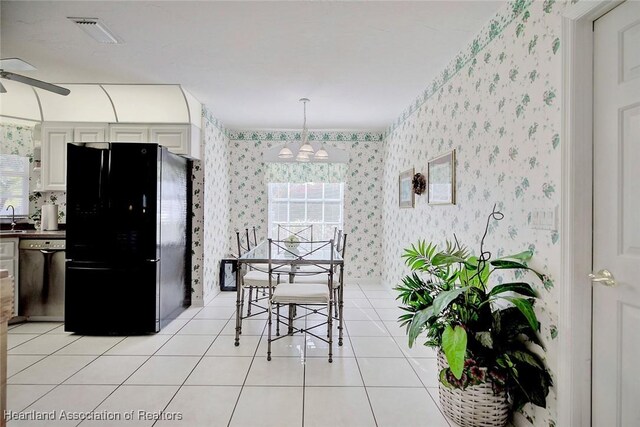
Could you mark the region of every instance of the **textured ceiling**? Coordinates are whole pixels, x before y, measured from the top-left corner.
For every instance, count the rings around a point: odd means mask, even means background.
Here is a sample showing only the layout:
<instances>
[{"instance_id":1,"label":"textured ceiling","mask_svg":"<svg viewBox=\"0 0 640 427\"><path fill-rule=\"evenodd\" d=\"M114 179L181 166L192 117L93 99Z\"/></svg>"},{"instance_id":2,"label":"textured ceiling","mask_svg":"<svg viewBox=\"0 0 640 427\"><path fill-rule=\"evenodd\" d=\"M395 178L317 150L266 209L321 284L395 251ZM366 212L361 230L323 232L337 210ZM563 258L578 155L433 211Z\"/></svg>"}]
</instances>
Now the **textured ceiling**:
<instances>
[{"instance_id":1,"label":"textured ceiling","mask_svg":"<svg viewBox=\"0 0 640 427\"><path fill-rule=\"evenodd\" d=\"M382 129L388 126L492 16L503 3L494 1L342 2L309 1L299 2L129 1L51 2L2 0L1 5L0 56L20 57L39 68L25 75L60 83L180 83L202 102L229 128L296 128L302 125L302 109L297 99L308 96L308 125L315 129ZM65 18L70 17L99 17L125 42L120 45L101 45Z\"/></svg>"}]
</instances>

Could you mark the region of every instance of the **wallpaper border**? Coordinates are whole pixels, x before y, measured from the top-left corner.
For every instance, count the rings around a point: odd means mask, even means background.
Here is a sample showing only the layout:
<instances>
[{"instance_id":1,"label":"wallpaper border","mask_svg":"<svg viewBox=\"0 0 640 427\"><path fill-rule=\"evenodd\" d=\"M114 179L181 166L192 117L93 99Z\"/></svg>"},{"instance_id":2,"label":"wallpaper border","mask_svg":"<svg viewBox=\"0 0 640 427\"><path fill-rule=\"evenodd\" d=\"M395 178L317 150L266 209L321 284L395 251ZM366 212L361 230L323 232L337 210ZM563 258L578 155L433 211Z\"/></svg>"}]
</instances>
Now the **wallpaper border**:
<instances>
[{"instance_id":1,"label":"wallpaper border","mask_svg":"<svg viewBox=\"0 0 640 427\"><path fill-rule=\"evenodd\" d=\"M203 104L202 107L202 118L209 122L212 125L223 133L224 135L228 137L229 132L224 125L221 120L214 116L209 107Z\"/></svg>"},{"instance_id":2,"label":"wallpaper border","mask_svg":"<svg viewBox=\"0 0 640 427\"><path fill-rule=\"evenodd\" d=\"M241 141L297 141L301 140L301 131L297 130L275 130L271 131L251 130L234 130L227 133L230 140ZM333 141L356 142L373 142L377 141L382 142L384 139L384 134L379 132L363 131L309 131L309 140L314 141Z\"/></svg>"},{"instance_id":3,"label":"wallpaper border","mask_svg":"<svg viewBox=\"0 0 640 427\"><path fill-rule=\"evenodd\" d=\"M519 16L528 9L535 0L510 0L507 4L500 9L489 22L484 25L484 26L467 46L459 51L443 70L438 77L434 78L432 82L400 115L383 133L383 139L390 135L428 100L434 95L462 69L471 61L475 60L476 56L490 44L507 27ZM543 8L547 9L552 7L556 0L544 0Z\"/></svg>"}]
</instances>

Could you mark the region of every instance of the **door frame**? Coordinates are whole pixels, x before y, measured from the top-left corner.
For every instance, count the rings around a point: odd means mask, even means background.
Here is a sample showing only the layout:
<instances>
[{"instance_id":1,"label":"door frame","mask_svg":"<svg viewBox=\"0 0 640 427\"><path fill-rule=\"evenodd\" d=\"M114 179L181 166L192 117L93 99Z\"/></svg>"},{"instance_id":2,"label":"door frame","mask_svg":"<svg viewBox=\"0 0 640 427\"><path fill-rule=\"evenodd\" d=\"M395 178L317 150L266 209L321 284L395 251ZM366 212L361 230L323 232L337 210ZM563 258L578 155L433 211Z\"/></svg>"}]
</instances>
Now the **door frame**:
<instances>
[{"instance_id":1,"label":"door frame","mask_svg":"<svg viewBox=\"0 0 640 427\"><path fill-rule=\"evenodd\" d=\"M561 244L562 286L559 297L559 316L558 365L556 379L558 426L591 427L592 288L588 275L592 270L593 242L593 118L593 22L623 2L618 0L593 1L583 0L568 6L562 16L562 149Z\"/></svg>"}]
</instances>

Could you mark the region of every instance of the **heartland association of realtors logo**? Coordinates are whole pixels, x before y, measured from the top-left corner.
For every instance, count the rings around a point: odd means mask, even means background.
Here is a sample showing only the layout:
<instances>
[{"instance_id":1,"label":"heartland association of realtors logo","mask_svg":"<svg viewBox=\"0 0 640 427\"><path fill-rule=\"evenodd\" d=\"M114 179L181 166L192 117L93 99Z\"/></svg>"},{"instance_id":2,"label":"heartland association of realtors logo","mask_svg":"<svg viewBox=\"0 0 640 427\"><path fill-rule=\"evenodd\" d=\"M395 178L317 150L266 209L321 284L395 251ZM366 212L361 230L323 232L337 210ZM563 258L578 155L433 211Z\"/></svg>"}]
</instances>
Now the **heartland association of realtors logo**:
<instances>
[{"instance_id":1,"label":"heartland association of realtors logo","mask_svg":"<svg viewBox=\"0 0 640 427\"><path fill-rule=\"evenodd\" d=\"M142 410L133 410L124 412L114 411L67 411L63 410L43 411L18 411L4 410L4 417L5 421L59 421L68 421L130 421L134 420L141 421L179 421L183 419L183 414L180 412L150 411Z\"/></svg>"}]
</instances>

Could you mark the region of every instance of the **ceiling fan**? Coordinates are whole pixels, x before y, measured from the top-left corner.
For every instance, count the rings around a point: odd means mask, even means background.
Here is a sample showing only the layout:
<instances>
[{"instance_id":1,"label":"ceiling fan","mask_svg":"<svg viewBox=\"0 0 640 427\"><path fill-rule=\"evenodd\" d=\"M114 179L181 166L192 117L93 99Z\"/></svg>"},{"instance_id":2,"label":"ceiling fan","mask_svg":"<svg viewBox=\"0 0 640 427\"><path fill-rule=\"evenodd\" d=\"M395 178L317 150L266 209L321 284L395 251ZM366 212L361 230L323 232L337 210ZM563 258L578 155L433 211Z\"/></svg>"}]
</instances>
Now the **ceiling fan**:
<instances>
[{"instance_id":1,"label":"ceiling fan","mask_svg":"<svg viewBox=\"0 0 640 427\"><path fill-rule=\"evenodd\" d=\"M30 64L18 58L8 58L4 59L0 59L0 78L15 81L29 85L65 96L69 94L70 90L66 88L18 74L5 70L22 71L33 71L37 69ZM5 93L7 92L4 86L0 82L0 93Z\"/></svg>"}]
</instances>

